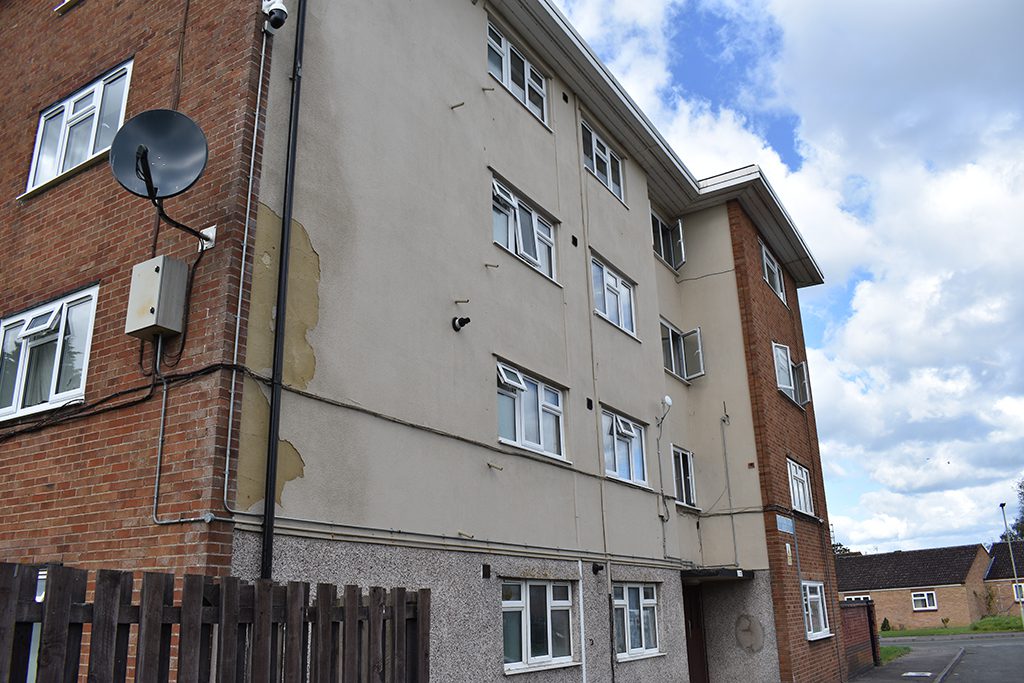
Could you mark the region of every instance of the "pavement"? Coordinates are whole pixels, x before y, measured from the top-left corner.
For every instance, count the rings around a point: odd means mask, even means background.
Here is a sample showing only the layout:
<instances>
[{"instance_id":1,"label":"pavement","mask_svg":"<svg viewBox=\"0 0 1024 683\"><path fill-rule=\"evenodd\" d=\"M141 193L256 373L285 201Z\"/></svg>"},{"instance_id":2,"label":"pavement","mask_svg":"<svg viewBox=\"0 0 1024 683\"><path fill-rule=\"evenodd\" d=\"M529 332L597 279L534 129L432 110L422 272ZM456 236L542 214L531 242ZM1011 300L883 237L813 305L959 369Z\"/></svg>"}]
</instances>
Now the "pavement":
<instances>
[{"instance_id":1,"label":"pavement","mask_svg":"<svg viewBox=\"0 0 1024 683\"><path fill-rule=\"evenodd\" d=\"M911 647L911 652L882 667L878 667L854 679L856 683L929 681L935 683L1018 683L1024 680L1024 633L979 633L970 635L884 638L881 645Z\"/></svg>"}]
</instances>

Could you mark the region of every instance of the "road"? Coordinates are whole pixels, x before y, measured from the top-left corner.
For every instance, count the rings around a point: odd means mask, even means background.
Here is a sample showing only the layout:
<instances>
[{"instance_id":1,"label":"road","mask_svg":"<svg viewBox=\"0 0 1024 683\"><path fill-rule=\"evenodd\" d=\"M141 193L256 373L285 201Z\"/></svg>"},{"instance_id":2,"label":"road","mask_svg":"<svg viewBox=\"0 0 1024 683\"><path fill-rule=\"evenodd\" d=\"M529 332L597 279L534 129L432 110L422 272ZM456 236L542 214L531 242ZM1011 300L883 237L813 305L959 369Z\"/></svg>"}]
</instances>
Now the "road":
<instances>
[{"instance_id":1,"label":"road","mask_svg":"<svg viewBox=\"0 0 1024 683\"><path fill-rule=\"evenodd\" d=\"M945 671L944 683L1019 683L1024 680L1024 634L980 634L972 636L953 636L922 638L886 638L881 640L881 645L899 645L912 647L912 652L883 667L879 667L855 679L856 683L881 682L937 681ZM903 675L910 672L930 673L931 677L911 678ZM962 647L964 652L958 662L946 671Z\"/></svg>"}]
</instances>

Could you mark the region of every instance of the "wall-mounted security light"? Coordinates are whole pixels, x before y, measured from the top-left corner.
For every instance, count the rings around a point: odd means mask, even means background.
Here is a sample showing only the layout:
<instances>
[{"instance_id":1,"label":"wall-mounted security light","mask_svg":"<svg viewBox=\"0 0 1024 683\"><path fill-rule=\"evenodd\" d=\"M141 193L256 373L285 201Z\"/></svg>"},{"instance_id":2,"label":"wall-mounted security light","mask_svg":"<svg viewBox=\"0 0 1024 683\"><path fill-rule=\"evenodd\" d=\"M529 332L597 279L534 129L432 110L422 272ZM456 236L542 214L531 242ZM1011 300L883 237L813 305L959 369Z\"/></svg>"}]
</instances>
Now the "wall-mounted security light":
<instances>
[{"instance_id":1,"label":"wall-mounted security light","mask_svg":"<svg viewBox=\"0 0 1024 683\"><path fill-rule=\"evenodd\" d=\"M282 0L263 0L262 5L263 13L268 16L265 25L267 32L273 34L285 24L288 16L288 10Z\"/></svg>"},{"instance_id":2,"label":"wall-mounted security light","mask_svg":"<svg viewBox=\"0 0 1024 683\"><path fill-rule=\"evenodd\" d=\"M472 321L469 317L454 317L452 320L452 326L454 331L458 332Z\"/></svg>"}]
</instances>

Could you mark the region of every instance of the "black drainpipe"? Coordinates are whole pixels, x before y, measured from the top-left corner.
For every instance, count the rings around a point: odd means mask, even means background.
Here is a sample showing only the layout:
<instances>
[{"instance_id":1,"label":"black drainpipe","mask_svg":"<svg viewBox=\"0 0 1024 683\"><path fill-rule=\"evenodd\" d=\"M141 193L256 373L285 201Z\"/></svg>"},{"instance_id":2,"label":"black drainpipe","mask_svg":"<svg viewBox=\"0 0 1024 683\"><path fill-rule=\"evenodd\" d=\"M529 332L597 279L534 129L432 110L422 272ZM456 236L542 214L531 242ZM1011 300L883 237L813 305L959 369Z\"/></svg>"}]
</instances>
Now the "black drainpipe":
<instances>
[{"instance_id":1,"label":"black drainpipe","mask_svg":"<svg viewBox=\"0 0 1024 683\"><path fill-rule=\"evenodd\" d=\"M276 488L280 426L285 331L290 245L299 115L306 4L305 0L297 0L298 8L292 78L292 83L283 203L276 309L275 334L271 385L270 414L266 469L260 577L266 579L272 578L275 513L275 492Z\"/></svg>"}]
</instances>

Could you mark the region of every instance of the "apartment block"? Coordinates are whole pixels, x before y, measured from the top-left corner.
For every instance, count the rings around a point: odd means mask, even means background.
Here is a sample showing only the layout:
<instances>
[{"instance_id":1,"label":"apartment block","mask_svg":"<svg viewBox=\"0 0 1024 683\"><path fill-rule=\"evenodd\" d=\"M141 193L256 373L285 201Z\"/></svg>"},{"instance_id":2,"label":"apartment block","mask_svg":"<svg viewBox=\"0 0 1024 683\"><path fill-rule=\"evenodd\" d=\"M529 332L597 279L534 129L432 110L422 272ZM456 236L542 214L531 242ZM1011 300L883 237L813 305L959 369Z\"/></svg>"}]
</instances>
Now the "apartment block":
<instances>
[{"instance_id":1,"label":"apartment block","mask_svg":"<svg viewBox=\"0 0 1024 683\"><path fill-rule=\"evenodd\" d=\"M0 162L0 227L6 248L0 256L0 429L3 559L258 576L269 567L274 579L432 588L431 674L438 681L500 681L513 674L540 681L842 681L837 590L798 291L822 282L822 273L762 171L753 166L698 180L550 0L292 1L285 24L268 35L260 2L129 3L83 0L58 7L0 7L10 35L17 91L1 103L0 131L11 150ZM156 221L152 205L120 188L105 163L112 132L134 115L155 108L177 109L195 119L209 140L209 164L196 186L165 204L168 215L198 230L216 226L216 243L200 252L195 238ZM184 261L191 273L185 333L143 342L124 333L132 267L158 254ZM274 492L273 555L264 559L267 490ZM268 451L277 479L267 487Z\"/></svg>"}]
</instances>

